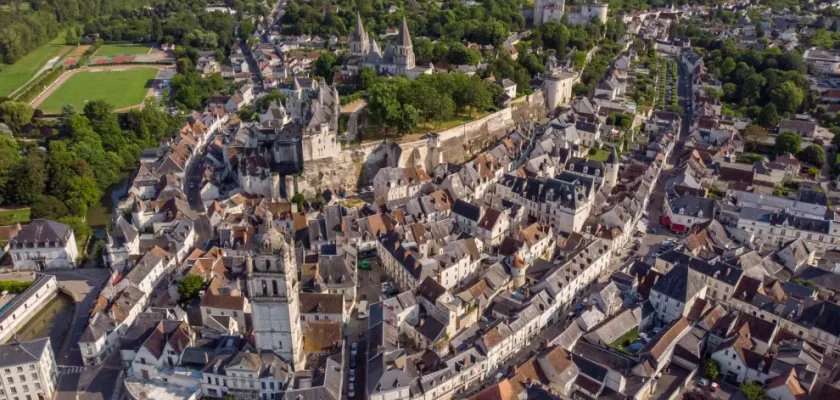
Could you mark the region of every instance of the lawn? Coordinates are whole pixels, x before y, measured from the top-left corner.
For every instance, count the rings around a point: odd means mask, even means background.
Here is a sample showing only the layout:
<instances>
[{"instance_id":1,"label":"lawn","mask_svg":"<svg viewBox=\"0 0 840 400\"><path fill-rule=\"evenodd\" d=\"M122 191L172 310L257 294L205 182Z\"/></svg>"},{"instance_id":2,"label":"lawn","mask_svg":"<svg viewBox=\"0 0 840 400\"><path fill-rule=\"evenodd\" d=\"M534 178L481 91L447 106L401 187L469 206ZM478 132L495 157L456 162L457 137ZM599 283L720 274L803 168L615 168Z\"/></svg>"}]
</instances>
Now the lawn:
<instances>
[{"instance_id":1,"label":"lawn","mask_svg":"<svg viewBox=\"0 0 840 400\"><path fill-rule=\"evenodd\" d=\"M12 65L4 64L0 64L0 96L7 96L19 88L35 75L51 58L62 55L71 49L71 46L65 46L66 31L63 31L52 41L34 50Z\"/></svg>"},{"instance_id":2,"label":"lawn","mask_svg":"<svg viewBox=\"0 0 840 400\"><path fill-rule=\"evenodd\" d=\"M639 332L639 327L634 327L629 331L624 334L620 337L614 342L608 345L611 347L621 352L630 354L625 348L638 340Z\"/></svg>"},{"instance_id":3,"label":"lawn","mask_svg":"<svg viewBox=\"0 0 840 400\"><path fill-rule=\"evenodd\" d=\"M138 105L143 102L148 90L157 74L157 68L138 68L127 70L111 70L94 72L88 71L82 71L73 75L37 107L48 114L59 113L64 105L71 105L77 110L82 110L87 102L91 100L104 100L111 104L117 109Z\"/></svg>"},{"instance_id":4,"label":"lawn","mask_svg":"<svg viewBox=\"0 0 840 400\"><path fill-rule=\"evenodd\" d=\"M126 44L112 45L106 44L101 46L99 50L95 54L95 56L111 57L121 55L144 55L148 53L150 49L150 46L139 44Z\"/></svg>"},{"instance_id":5,"label":"lawn","mask_svg":"<svg viewBox=\"0 0 840 400\"><path fill-rule=\"evenodd\" d=\"M596 149L595 154L592 154L590 149L590 154L586 156L589 159L595 161L606 162L607 158L609 157L610 153L608 150L603 149L593 148L595 151Z\"/></svg>"},{"instance_id":6,"label":"lawn","mask_svg":"<svg viewBox=\"0 0 840 400\"><path fill-rule=\"evenodd\" d=\"M24 223L28 223L30 220L30 208L21 208L23 209L9 210L0 210L0 225L12 224L17 222Z\"/></svg>"}]
</instances>

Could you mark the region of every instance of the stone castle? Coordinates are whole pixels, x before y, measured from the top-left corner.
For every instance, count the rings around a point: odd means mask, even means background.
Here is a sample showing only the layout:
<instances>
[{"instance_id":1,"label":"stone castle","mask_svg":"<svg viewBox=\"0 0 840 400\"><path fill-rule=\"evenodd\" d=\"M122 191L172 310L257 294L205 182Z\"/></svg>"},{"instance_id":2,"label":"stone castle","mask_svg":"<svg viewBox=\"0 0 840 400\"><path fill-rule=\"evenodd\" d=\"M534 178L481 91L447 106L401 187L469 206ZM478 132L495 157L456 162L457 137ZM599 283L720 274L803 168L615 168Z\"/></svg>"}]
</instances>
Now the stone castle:
<instances>
[{"instance_id":1,"label":"stone castle","mask_svg":"<svg viewBox=\"0 0 840 400\"><path fill-rule=\"evenodd\" d=\"M272 198L289 197L292 190L280 176L287 177L301 173L304 169L304 163L336 157L340 154L341 149L337 139L340 108L339 95L335 87L331 87L321 80L296 78L288 99L285 105L274 103L259 117L259 123L243 124L228 147L236 154L235 160L238 180L242 189L246 193Z\"/></svg>"},{"instance_id":2,"label":"stone castle","mask_svg":"<svg viewBox=\"0 0 840 400\"><path fill-rule=\"evenodd\" d=\"M555 20L560 20L565 14L570 24L576 25L589 23L595 18L599 18L602 23L606 23L609 5L605 3L588 2L577 6L570 6L568 11L565 10L565 0L535 0L534 11L534 25L538 25Z\"/></svg>"}]
</instances>

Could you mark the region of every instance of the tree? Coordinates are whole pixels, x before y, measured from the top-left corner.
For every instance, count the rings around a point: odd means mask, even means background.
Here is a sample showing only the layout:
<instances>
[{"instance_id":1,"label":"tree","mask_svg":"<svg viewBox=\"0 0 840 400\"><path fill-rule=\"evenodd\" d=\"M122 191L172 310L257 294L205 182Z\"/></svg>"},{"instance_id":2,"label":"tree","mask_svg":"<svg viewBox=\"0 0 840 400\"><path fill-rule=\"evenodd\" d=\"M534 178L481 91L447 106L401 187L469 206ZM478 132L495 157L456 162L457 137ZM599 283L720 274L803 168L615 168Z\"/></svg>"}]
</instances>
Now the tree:
<instances>
[{"instance_id":1,"label":"tree","mask_svg":"<svg viewBox=\"0 0 840 400\"><path fill-rule=\"evenodd\" d=\"M46 168L46 153L40 150L35 150L29 152L23 160L12 168L10 172L10 176L15 178L8 181L8 200L14 203L21 204L32 204L44 191L46 187L48 177Z\"/></svg>"},{"instance_id":2,"label":"tree","mask_svg":"<svg viewBox=\"0 0 840 400\"><path fill-rule=\"evenodd\" d=\"M80 217L69 216L65 216L57 221L69 226L72 230L76 238L77 246L83 247L85 243L92 233L92 228L86 224L84 220Z\"/></svg>"},{"instance_id":3,"label":"tree","mask_svg":"<svg viewBox=\"0 0 840 400\"><path fill-rule=\"evenodd\" d=\"M414 130L417 126L419 122L419 113L412 105L408 104L404 104L402 108L402 112L396 124L397 132L401 135L408 133Z\"/></svg>"},{"instance_id":4,"label":"tree","mask_svg":"<svg viewBox=\"0 0 840 400\"><path fill-rule=\"evenodd\" d=\"M719 374L719 365L717 361L711 359L707 359L703 364L703 376L708 380L712 381L718 378Z\"/></svg>"},{"instance_id":5,"label":"tree","mask_svg":"<svg viewBox=\"0 0 840 400\"><path fill-rule=\"evenodd\" d=\"M583 69L586 63L586 60L587 52L583 51L576 51L573 55L573 62L575 70L579 70Z\"/></svg>"},{"instance_id":6,"label":"tree","mask_svg":"<svg viewBox=\"0 0 840 400\"><path fill-rule=\"evenodd\" d=\"M740 386L740 391L750 400L766 400L766 394L764 389L758 383L751 381L752 382L745 383Z\"/></svg>"},{"instance_id":7,"label":"tree","mask_svg":"<svg viewBox=\"0 0 840 400\"><path fill-rule=\"evenodd\" d=\"M762 141L768 137L769 135L768 131L760 126L756 125L749 125L743 132L742 134L745 140L749 142L757 142Z\"/></svg>"},{"instance_id":8,"label":"tree","mask_svg":"<svg viewBox=\"0 0 840 400\"><path fill-rule=\"evenodd\" d=\"M305 198L303 194L299 192L292 197L291 201L297 205L298 207L298 212L302 212L304 207Z\"/></svg>"},{"instance_id":9,"label":"tree","mask_svg":"<svg viewBox=\"0 0 840 400\"><path fill-rule=\"evenodd\" d=\"M802 161L819 167L823 165L826 159L826 155L825 151L823 147L815 144L811 144L803 150L798 154L798 158Z\"/></svg>"},{"instance_id":10,"label":"tree","mask_svg":"<svg viewBox=\"0 0 840 400\"><path fill-rule=\"evenodd\" d=\"M56 197L47 195L42 195L37 197L31 208L31 219L44 219L57 220L66 216L69 214L67 206Z\"/></svg>"},{"instance_id":11,"label":"tree","mask_svg":"<svg viewBox=\"0 0 840 400\"><path fill-rule=\"evenodd\" d=\"M180 296L180 302L185 303L192 299L197 298L199 293L204 286L205 280L201 275L188 275L181 280L178 284L177 289Z\"/></svg>"},{"instance_id":12,"label":"tree","mask_svg":"<svg viewBox=\"0 0 840 400\"><path fill-rule=\"evenodd\" d=\"M758 118L758 123L762 126L769 129L775 128L779 124L780 120L775 104L771 103L767 103L761 111Z\"/></svg>"},{"instance_id":13,"label":"tree","mask_svg":"<svg viewBox=\"0 0 840 400\"><path fill-rule=\"evenodd\" d=\"M376 72L373 68L365 66L360 70L359 80L362 90L367 90L376 82L377 78Z\"/></svg>"},{"instance_id":14,"label":"tree","mask_svg":"<svg viewBox=\"0 0 840 400\"><path fill-rule=\"evenodd\" d=\"M273 89L261 97L256 101L256 108L257 112L263 113L267 111L269 107L272 103L276 103L283 106L288 97L277 89Z\"/></svg>"},{"instance_id":15,"label":"tree","mask_svg":"<svg viewBox=\"0 0 840 400\"><path fill-rule=\"evenodd\" d=\"M28 103L15 101L7 101L0 104L0 115L8 126L15 132L20 132L20 128L30 123L34 115L34 111Z\"/></svg>"},{"instance_id":16,"label":"tree","mask_svg":"<svg viewBox=\"0 0 840 400\"><path fill-rule=\"evenodd\" d=\"M776 107L783 112L796 112L804 99L804 92L791 81L785 81L777 88L771 92L771 98Z\"/></svg>"},{"instance_id":17,"label":"tree","mask_svg":"<svg viewBox=\"0 0 840 400\"><path fill-rule=\"evenodd\" d=\"M324 78L328 84L331 84L333 79L333 67L337 62L336 58L333 54L328 52L323 52L314 63L314 75Z\"/></svg>"},{"instance_id":18,"label":"tree","mask_svg":"<svg viewBox=\"0 0 840 400\"><path fill-rule=\"evenodd\" d=\"M787 131L780 134L776 138L774 149L775 154L780 155L789 153L794 154L798 154L800 149L801 141L801 137L794 132Z\"/></svg>"}]
</instances>

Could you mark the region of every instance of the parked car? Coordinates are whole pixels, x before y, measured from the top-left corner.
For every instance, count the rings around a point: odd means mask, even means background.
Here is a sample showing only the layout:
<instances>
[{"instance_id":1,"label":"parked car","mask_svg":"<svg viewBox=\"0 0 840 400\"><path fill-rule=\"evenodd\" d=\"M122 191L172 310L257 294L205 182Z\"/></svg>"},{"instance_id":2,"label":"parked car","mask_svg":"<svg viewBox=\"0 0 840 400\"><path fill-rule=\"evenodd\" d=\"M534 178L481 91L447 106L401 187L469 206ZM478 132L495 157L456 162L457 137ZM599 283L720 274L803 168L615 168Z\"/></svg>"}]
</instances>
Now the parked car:
<instances>
[{"instance_id":1,"label":"parked car","mask_svg":"<svg viewBox=\"0 0 840 400\"><path fill-rule=\"evenodd\" d=\"M358 353L358 343L352 343L351 346L351 355L355 357Z\"/></svg>"},{"instance_id":2,"label":"parked car","mask_svg":"<svg viewBox=\"0 0 840 400\"><path fill-rule=\"evenodd\" d=\"M354 388L350 388L348 392L348 398L353 399L355 397L355 393Z\"/></svg>"},{"instance_id":3,"label":"parked car","mask_svg":"<svg viewBox=\"0 0 840 400\"><path fill-rule=\"evenodd\" d=\"M717 391L720 386L718 383L714 382L712 382L710 386L710 390L713 392Z\"/></svg>"},{"instance_id":4,"label":"parked car","mask_svg":"<svg viewBox=\"0 0 840 400\"><path fill-rule=\"evenodd\" d=\"M704 387L708 385L708 380L704 378L701 379L697 381L697 386Z\"/></svg>"},{"instance_id":5,"label":"parked car","mask_svg":"<svg viewBox=\"0 0 840 400\"><path fill-rule=\"evenodd\" d=\"M349 376L349 381L350 383L354 383L356 378L355 373L355 369L353 368L354 369L350 369Z\"/></svg>"}]
</instances>

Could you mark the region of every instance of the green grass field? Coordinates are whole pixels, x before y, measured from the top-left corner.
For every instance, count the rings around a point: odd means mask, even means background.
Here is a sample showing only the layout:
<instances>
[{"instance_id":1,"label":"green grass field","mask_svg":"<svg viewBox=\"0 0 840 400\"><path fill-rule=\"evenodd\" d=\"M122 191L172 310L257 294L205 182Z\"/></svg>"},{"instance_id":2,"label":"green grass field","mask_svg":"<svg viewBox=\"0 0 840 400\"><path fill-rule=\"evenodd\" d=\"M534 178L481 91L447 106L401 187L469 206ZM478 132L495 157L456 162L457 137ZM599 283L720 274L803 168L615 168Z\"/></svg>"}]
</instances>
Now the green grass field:
<instances>
[{"instance_id":1,"label":"green grass field","mask_svg":"<svg viewBox=\"0 0 840 400\"><path fill-rule=\"evenodd\" d=\"M21 208L23 209L9 210L0 210L0 225L12 224L17 222L24 223L28 223L30 220L30 208Z\"/></svg>"},{"instance_id":2,"label":"green grass field","mask_svg":"<svg viewBox=\"0 0 840 400\"><path fill-rule=\"evenodd\" d=\"M111 104L117 109L133 106L142 103L151 84L157 73L157 68L137 68L132 70L114 71L101 71L97 72L85 71L78 72L73 75L37 107L48 114L59 113L64 105L71 105L77 110L82 110L87 102L91 100L104 100Z\"/></svg>"},{"instance_id":3,"label":"green grass field","mask_svg":"<svg viewBox=\"0 0 840 400\"><path fill-rule=\"evenodd\" d=\"M121 55L144 55L148 53L150 49L150 46L139 44L130 44L112 45L106 44L101 46L99 50L95 54L95 56L102 56L111 57Z\"/></svg>"},{"instance_id":4,"label":"green grass field","mask_svg":"<svg viewBox=\"0 0 840 400\"><path fill-rule=\"evenodd\" d=\"M0 64L0 96L6 96L12 93L35 75L51 58L62 55L73 48L65 45L66 30L58 35L54 40L34 50L12 65L4 64Z\"/></svg>"}]
</instances>

